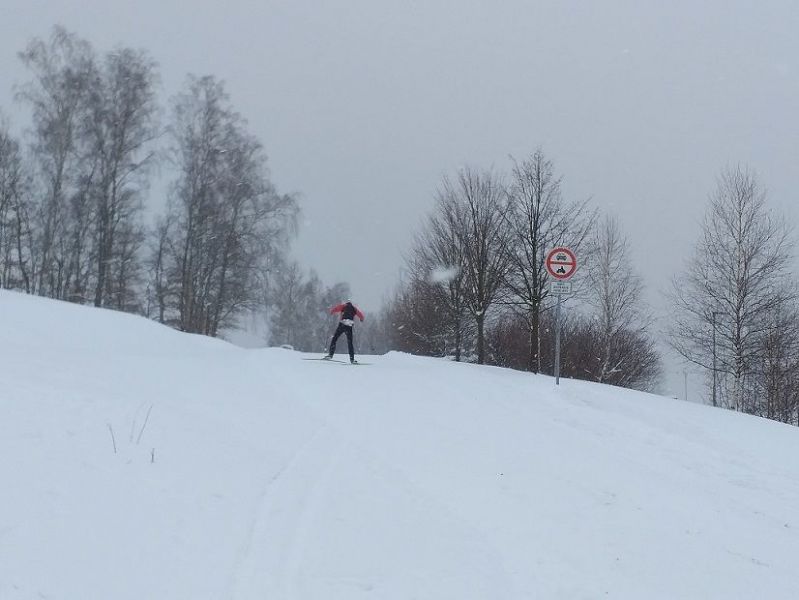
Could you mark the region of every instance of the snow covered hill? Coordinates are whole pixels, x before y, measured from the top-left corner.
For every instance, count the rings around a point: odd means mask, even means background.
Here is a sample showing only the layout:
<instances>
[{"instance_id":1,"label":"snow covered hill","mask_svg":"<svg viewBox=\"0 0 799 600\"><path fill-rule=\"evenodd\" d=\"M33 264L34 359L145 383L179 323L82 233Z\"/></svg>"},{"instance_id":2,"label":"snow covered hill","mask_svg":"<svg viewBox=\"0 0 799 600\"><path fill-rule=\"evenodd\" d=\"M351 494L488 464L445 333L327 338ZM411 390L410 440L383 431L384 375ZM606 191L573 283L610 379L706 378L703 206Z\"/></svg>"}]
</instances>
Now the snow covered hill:
<instances>
[{"instance_id":1,"label":"snow covered hill","mask_svg":"<svg viewBox=\"0 0 799 600\"><path fill-rule=\"evenodd\" d=\"M556 390L552 378L396 354L368 358L371 367L304 361L301 354L279 349L245 350L214 340L182 334L136 317L3 292L0 296L0 599L114 600L295 599L423 599L642 598L799 599L799 430L759 419L599 385L566 381Z\"/></svg>"}]
</instances>

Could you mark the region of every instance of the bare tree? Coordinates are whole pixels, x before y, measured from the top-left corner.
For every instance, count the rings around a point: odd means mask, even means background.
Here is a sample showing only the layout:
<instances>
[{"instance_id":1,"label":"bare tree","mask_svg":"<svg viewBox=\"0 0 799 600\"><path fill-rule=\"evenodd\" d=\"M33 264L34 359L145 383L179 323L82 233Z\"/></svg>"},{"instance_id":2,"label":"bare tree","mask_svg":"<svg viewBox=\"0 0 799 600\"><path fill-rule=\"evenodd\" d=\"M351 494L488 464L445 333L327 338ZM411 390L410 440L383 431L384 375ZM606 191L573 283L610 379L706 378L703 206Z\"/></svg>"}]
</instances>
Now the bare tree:
<instances>
[{"instance_id":1,"label":"bare tree","mask_svg":"<svg viewBox=\"0 0 799 600\"><path fill-rule=\"evenodd\" d=\"M87 257L82 244L85 221L79 209L85 204L87 191L92 175L83 159L82 132L87 122L87 98L97 74L94 53L90 44L56 26L48 43L35 38L19 56L33 75L33 80L20 89L18 97L30 105L33 118L33 139L32 152L38 167L37 179L40 197L33 219L36 236L31 277L35 277L32 287L37 294L60 298L69 298L72 284Z\"/></svg>"},{"instance_id":2,"label":"bare tree","mask_svg":"<svg viewBox=\"0 0 799 600\"><path fill-rule=\"evenodd\" d=\"M460 361L471 329L466 301L464 252L461 245L465 239L458 232L456 223L447 218L447 213L440 204L440 210L430 216L423 230L416 236L414 246L410 256L406 261L408 276L408 291L412 291L411 297L405 298L403 302L412 302L416 308L423 304L425 310L435 317L436 325L433 329L419 327L428 321L427 317L420 319L418 314L404 325L407 329L403 334L427 335L435 332L434 337L438 340L431 347L435 347L434 355L453 356L456 361ZM396 317L404 313L398 312Z\"/></svg>"},{"instance_id":3,"label":"bare tree","mask_svg":"<svg viewBox=\"0 0 799 600\"><path fill-rule=\"evenodd\" d=\"M657 389L661 372L661 360L652 337L634 327L623 327L615 332L609 345L599 321L589 315L576 314L571 317L567 329L568 345L565 349L563 376L570 377L651 392ZM610 356L615 368L607 369L605 359L610 344Z\"/></svg>"},{"instance_id":4,"label":"bare tree","mask_svg":"<svg viewBox=\"0 0 799 600\"><path fill-rule=\"evenodd\" d=\"M490 171L480 172L464 167L453 181L445 177L437 195L436 207L415 239L413 248L406 261L407 279L393 300L389 316L393 329L392 336L400 349L417 353L441 356L453 356L456 361L460 360L473 330L476 338L476 361L481 364L485 361L485 326L488 310L497 301L508 266L509 232L507 218L508 205L506 191L500 177Z\"/></svg>"},{"instance_id":5,"label":"bare tree","mask_svg":"<svg viewBox=\"0 0 799 600\"><path fill-rule=\"evenodd\" d=\"M439 196L438 209L445 227L454 233L458 241L457 245L462 253L461 259L465 308L475 323L476 335L476 352L478 365L485 363L485 325L488 311L497 301L501 292L509 266L510 231L508 225L509 206L507 192L501 178L490 170L481 172L465 167L458 174L454 183L445 177Z\"/></svg>"},{"instance_id":6,"label":"bare tree","mask_svg":"<svg viewBox=\"0 0 799 600\"><path fill-rule=\"evenodd\" d=\"M229 325L244 311L256 305L261 295L262 276L272 255L282 251L295 227L297 210L296 201L292 196L278 194L269 180L262 146L246 129L246 123L231 107L222 83L212 77L190 78L187 88L175 100L171 131L173 139L172 156L179 173L173 189L169 210L170 223L168 249L164 270L168 279L177 283L175 317L179 329L215 336L222 326Z\"/></svg>"},{"instance_id":7,"label":"bare tree","mask_svg":"<svg viewBox=\"0 0 799 600\"><path fill-rule=\"evenodd\" d=\"M167 323L167 316L168 306L176 304L177 286L174 281L170 281L168 270L170 258L176 256L177 251L173 244L171 233L173 224L169 214L159 219L150 235L148 257L146 264L148 271L148 280L146 296L147 307L144 314L149 318L155 318L161 323ZM154 311L158 312L154 315Z\"/></svg>"},{"instance_id":8,"label":"bare tree","mask_svg":"<svg viewBox=\"0 0 799 600\"><path fill-rule=\"evenodd\" d=\"M93 235L95 268L94 273L94 306L111 304L120 310L131 305L139 272L138 251L144 237L139 219L142 207L140 190L146 185L145 175L154 153L151 145L157 135L155 86L157 78L154 63L144 52L121 48L107 54L89 94L89 110L86 130L89 150L86 159L92 163L94 173L92 191L95 216Z\"/></svg>"},{"instance_id":9,"label":"bare tree","mask_svg":"<svg viewBox=\"0 0 799 600\"><path fill-rule=\"evenodd\" d=\"M592 349L591 356L582 366L594 381L650 391L656 387L659 371L659 359L648 331L653 319L645 312L642 303L643 283L631 263L628 242L621 232L617 219L607 216L602 223L596 228L590 240L586 300L593 310L592 325L583 328L583 341L571 340L584 350ZM586 338L592 338L592 343L588 345Z\"/></svg>"},{"instance_id":10,"label":"bare tree","mask_svg":"<svg viewBox=\"0 0 799 600\"><path fill-rule=\"evenodd\" d=\"M799 425L799 312L794 305L780 310L767 316L769 326L761 342L761 350L753 367L752 388L750 397L757 401L749 407L749 411L769 419Z\"/></svg>"},{"instance_id":11,"label":"bare tree","mask_svg":"<svg viewBox=\"0 0 799 600\"><path fill-rule=\"evenodd\" d=\"M32 237L30 229L30 212L29 208L30 178L23 161L19 142L11 136L6 125L0 119L0 287L21 289L27 292L31 292L31 279L30 270Z\"/></svg>"},{"instance_id":12,"label":"bare tree","mask_svg":"<svg viewBox=\"0 0 799 600\"><path fill-rule=\"evenodd\" d=\"M545 265L546 252L554 247L564 245L579 252L593 224L595 213L588 208L588 201L568 203L563 198L561 192L561 178L555 176L553 165L540 148L530 157L522 162L514 161L512 173L512 183L509 189L511 204L509 220L513 240L510 255L510 263L506 282L511 294L508 302L526 318L526 328L529 334L527 369L534 372L541 372L541 314L549 294L547 285L549 280Z\"/></svg>"},{"instance_id":13,"label":"bare tree","mask_svg":"<svg viewBox=\"0 0 799 600\"><path fill-rule=\"evenodd\" d=\"M270 321L269 336L271 345L290 345L296 349L303 349L308 337L302 330L310 326L303 309L309 295L315 294L316 290L312 290L312 285L305 277L298 263L292 262L279 270L275 278L270 305Z\"/></svg>"},{"instance_id":14,"label":"bare tree","mask_svg":"<svg viewBox=\"0 0 799 600\"><path fill-rule=\"evenodd\" d=\"M420 355L445 357L452 356L454 352L451 323L448 318L448 308L441 304L441 293L425 278L414 278L409 281L402 283L388 305L387 318L389 323L390 343L393 349Z\"/></svg>"},{"instance_id":15,"label":"bare tree","mask_svg":"<svg viewBox=\"0 0 799 600\"><path fill-rule=\"evenodd\" d=\"M720 176L702 227L702 235L685 273L675 280L671 296L677 312L671 331L671 345L687 360L708 370L713 381L711 397L714 403L734 409L752 411L754 399L746 396L746 383L755 366L762 359L763 341L771 329L770 315L784 313L797 296L789 272L792 247L790 227L766 208L766 194L753 171L746 168L727 168Z\"/></svg>"},{"instance_id":16,"label":"bare tree","mask_svg":"<svg viewBox=\"0 0 799 600\"><path fill-rule=\"evenodd\" d=\"M98 306L110 304L120 309L137 310L141 267L139 250L145 234L139 218L142 206L141 190L146 186L146 168L152 155L148 146L156 135L155 64L142 52L122 48L109 52L100 65L90 44L60 27L55 27L49 42L33 39L19 56L33 75L33 80L22 87L18 96L31 106L34 120L32 155L36 158L38 199L33 226L36 235L32 257L35 274L34 286L37 293L78 302L93 302Z\"/></svg>"}]
</instances>

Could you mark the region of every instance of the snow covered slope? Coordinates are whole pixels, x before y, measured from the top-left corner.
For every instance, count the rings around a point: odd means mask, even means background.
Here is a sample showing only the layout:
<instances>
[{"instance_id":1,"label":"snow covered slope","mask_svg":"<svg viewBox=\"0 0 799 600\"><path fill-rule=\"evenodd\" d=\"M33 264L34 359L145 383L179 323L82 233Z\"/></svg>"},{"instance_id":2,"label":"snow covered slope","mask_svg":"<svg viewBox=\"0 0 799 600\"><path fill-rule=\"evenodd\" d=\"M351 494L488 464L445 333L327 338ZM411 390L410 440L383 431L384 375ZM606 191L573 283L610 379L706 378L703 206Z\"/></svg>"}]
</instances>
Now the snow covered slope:
<instances>
[{"instance_id":1,"label":"snow covered slope","mask_svg":"<svg viewBox=\"0 0 799 600\"><path fill-rule=\"evenodd\" d=\"M703 598L799 598L799 430L755 418L603 386L567 381L556 390L552 378L396 354L370 358L364 367L301 360L302 355L284 350L243 350L215 340L181 334L139 318L4 292L0 296L0 599L44 598L70 600L352 599Z\"/></svg>"}]
</instances>

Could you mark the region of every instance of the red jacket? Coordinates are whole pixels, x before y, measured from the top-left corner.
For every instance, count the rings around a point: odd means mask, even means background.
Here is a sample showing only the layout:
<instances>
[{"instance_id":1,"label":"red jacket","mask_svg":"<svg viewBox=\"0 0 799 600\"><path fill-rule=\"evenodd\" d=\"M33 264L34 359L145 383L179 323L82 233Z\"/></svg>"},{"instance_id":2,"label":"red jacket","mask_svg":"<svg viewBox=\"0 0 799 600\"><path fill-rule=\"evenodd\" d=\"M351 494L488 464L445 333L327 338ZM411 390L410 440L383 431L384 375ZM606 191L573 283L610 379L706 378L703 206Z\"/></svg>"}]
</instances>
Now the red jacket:
<instances>
[{"instance_id":1,"label":"red jacket","mask_svg":"<svg viewBox=\"0 0 799 600\"><path fill-rule=\"evenodd\" d=\"M357 316L362 323L364 320L364 316L362 312L354 305L350 303L342 303L331 308L329 311L331 315L338 313L342 314L341 315L341 320L347 319L351 319ZM349 304L352 308L352 310L344 312ZM351 316L346 314L346 312L351 313ZM354 313L351 311L354 310Z\"/></svg>"}]
</instances>

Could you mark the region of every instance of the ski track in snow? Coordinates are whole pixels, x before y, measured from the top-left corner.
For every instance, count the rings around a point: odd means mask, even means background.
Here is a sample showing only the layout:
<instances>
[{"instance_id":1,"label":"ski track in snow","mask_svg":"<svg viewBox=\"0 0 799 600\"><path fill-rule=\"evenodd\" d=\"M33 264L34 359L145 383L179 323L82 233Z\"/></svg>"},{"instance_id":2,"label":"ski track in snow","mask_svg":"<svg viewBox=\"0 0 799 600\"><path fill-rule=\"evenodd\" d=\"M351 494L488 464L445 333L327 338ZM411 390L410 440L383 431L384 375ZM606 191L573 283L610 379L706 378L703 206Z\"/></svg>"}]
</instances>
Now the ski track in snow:
<instances>
[{"instance_id":1,"label":"ski track in snow","mask_svg":"<svg viewBox=\"0 0 799 600\"><path fill-rule=\"evenodd\" d=\"M259 496L247 533L247 538L241 546L232 579L232 590L229 596L230 600L252 599L254 591L259 597L292 599L296 597L297 578L300 571L304 541L313 523L314 514L324 497L324 491L334 469L337 458L342 450L341 436L337 434L328 423L320 427L275 474L270 477Z\"/></svg>"},{"instance_id":2,"label":"ski track in snow","mask_svg":"<svg viewBox=\"0 0 799 600\"><path fill-rule=\"evenodd\" d=\"M295 523L291 526L288 534L285 569L278 567L271 572L276 576L276 588L283 591L276 596L267 595L266 597L280 597L292 600L298 597L298 588L304 554L308 538L315 523L315 517L326 500L326 493L340 458L347 447L340 440L334 438L332 445L321 445L318 452L308 458L314 460L312 470L316 475L304 483L310 487L303 495L301 505L295 517ZM289 503L294 496L290 493L287 499Z\"/></svg>"}]
</instances>

